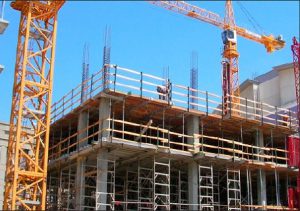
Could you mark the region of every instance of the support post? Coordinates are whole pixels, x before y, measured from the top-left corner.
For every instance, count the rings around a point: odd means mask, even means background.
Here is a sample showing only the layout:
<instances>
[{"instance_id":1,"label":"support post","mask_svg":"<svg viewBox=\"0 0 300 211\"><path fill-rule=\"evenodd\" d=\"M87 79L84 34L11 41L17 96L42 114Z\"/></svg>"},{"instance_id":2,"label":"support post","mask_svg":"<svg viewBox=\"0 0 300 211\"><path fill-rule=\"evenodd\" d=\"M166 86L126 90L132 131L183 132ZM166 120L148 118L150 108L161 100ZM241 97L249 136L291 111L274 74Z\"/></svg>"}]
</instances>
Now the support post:
<instances>
[{"instance_id":1,"label":"support post","mask_svg":"<svg viewBox=\"0 0 300 211\"><path fill-rule=\"evenodd\" d=\"M266 175L265 170L259 169L257 173L257 188L258 204L264 206L268 205L267 204L266 185ZM256 132L256 145L259 147L264 147L264 139L262 131L258 130ZM262 152L260 148L257 152L258 155L264 154L263 151ZM258 160L262 161L265 159L258 157ZM265 209L264 207L263 210Z\"/></svg>"},{"instance_id":2,"label":"support post","mask_svg":"<svg viewBox=\"0 0 300 211\"><path fill-rule=\"evenodd\" d=\"M197 203L198 205L198 166L196 162L192 161L188 164L188 192L189 190L188 196L189 200L189 204L193 204L189 206L189 210L197 210L198 208ZM199 121L200 123L199 117L194 116L190 116L192 117L187 118L186 124L187 134L191 136L194 136L194 134L199 134ZM187 143L192 145L199 144L199 139L197 138L188 138ZM195 149L194 147L195 153L199 152L199 147L198 145Z\"/></svg>"},{"instance_id":3,"label":"support post","mask_svg":"<svg viewBox=\"0 0 300 211\"><path fill-rule=\"evenodd\" d=\"M83 111L79 113L78 121L78 125L77 130L78 131L77 140L78 141L77 148L78 151L83 147L87 145L88 141L88 140L81 141L88 136L87 126L88 128L89 120L89 112L87 111Z\"/></svg>"},{"instance_id":4,"label":"support post","mask_svg":"<svg viewBox=\"0 0 300 211\"><path fill-rule=\"evenodd\" d=\"M198 166L196 162L190 162L188 165L188 196L189 204L193 204L189 206L189 210L198 210L198 205L197 207L198 201L198 170Z\"/></svg>"},{"instance_id":5,"label":"support post","mask_svg":"<svg viewBox=\"0 0 300 211\"><path fill-rule=\"evenodd\" d=\"M75 183L76 191L76 210L82 210L82 209L84 205L84 200L85 190L84 186L85 178L84 171L85 160L82 158L80 156L77 160L76 175Z\"/></svg>"},{"instance_id":6,"label":"support post","mask_svg":"<svg viewBox=\"0 0 300 211\"><path fill-rule=\"evenodd\" d=\"M247 201L248 205L253 205L252 190L252 182L251 169L250 171L248 167L246 170L247 187ZM252 207L249 207L248 210L252 210Z\"/></svg>"},{"instance_id":7,"label":"support post","mask_svg":"<svg viewBox=\"0 0 300 211\"><path fill-rule=\"evenodd\" d=\"M105 140L108 141L109 135L110 134L108 130L106 130L110 128L110 122L108 119L110 118L111 108L111 100L109 99L103 98L100 100L99 109L99 121L100 121L99 125L99 129L100 133L99 137L101 140L101 141Z\"/></svg>"},{"instance_id":8,"label":"support post","mask_svg":"<svg viewBox=\"0 0 300 211\"><path fill-rule=\"evenodd\" d=\"M191 116L187 118L186 125L187 133L189 136L193 136L193 138L188 138L187 143L195 146L196 145L198 146L194 147L195 153L198 153L199 151L199 138L194 138L194 134L200 134L199 131L200 121L199 117L195 116Z\"/></svg>"},{"instance_id":9,"label":"support post","mask_svg":"<svg viewBox=\"0 0 300 211\"><path fill-rule=\"evenodd\" d=\"M103 149L99 151L97 155L97 175L96 194L96 210L106 210L107 208L107 191L108 193L107 186L107 180L108 164L107 160L108 156L108 152L107 149Z\"/></svg>"},{"instance_id":10,"label":"support post","mask_svg":"<svg viewBox=\"0 0 300 211\"><path fill-rule=\"evenodd\" d=\"M108 177L108 150L106 149L102 149L98 152L97 157L97 174L96 195L96 210L105 210L107 209L109 205L107 205L108 191L107 179ZM106 130L110 128L110 122L108 119L110 118L111 108L111 100L106 98L102 98L100 99L99 110L99 131L101 131L99 137L101 141L108 141L109 135L110 134L108 130Z\"/></svg>"},{"instance_id":11,"label":"support post","mask_svg":"<svg viewBox=\"0 0 300 211\"><path fill-rule=\"evenodd\" d=\"M276 195L276 205L279 206L281 205L280 200L280 189L279 178L279 174L275 168L274 174L275 172L275 179Z\"/></svg>"}]
</instances>

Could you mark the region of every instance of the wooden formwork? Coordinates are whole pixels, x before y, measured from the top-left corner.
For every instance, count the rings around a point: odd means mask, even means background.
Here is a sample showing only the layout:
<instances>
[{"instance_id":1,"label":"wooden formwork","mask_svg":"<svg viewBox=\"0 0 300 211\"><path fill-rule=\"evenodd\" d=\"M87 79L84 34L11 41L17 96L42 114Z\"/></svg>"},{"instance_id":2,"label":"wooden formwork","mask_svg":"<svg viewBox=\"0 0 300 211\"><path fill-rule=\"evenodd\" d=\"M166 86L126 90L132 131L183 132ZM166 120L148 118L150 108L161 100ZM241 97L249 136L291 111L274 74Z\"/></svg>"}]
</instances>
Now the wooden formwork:
<instances>
[{"instance_id":1,"label":"wooden formwork","mask_svg":"<svg viewBox=\"0 0 300 211\"><path fill-rule=\"evenodd\" d=\"M289 110L275 107L262 103L240 98L238 110L228 110L224 113L222 97L209 93L174 84L171 85L172 89L168 94L163 94L165 98L160 98L161 93L156 92L156 87L164 80L158 77L111 65L110 72L106 73L102 70L94 75L87 81L85 87L88 91L88 99L80 105L79 101L80 95L76 92L81 92L80 86L65 96L53 106L53 121L51 126L49 154L50 161L49 165L50 171L69 165L79 157L93 157L99 149L108 149L111 158L125 165L139 159L149 156L166 156L176 162L187 163L194 161L200 164L209 163L219 170L230 168L238 169L241 171L262 169L268 172L278 172L293 178L297 176L297 170L288 168L287 163L287 151L284 139L297 131L297 123L296 114ZM103 99L109 99L109 118L99 119L100 103ZM198 133L188 134L186 124L189 119L195 117L199 118ZM87 112L89 117L87 126L78 130L79 113ZM265 146L257 146L255 140L259 133L263 134L266 141ZM198 91L199 95L195 101L191 101L190 91ZM102 129L98 129L105 121L109 127ZM108 78L103 87L103 78ZM104 74L109 74L109 77L103 77ZM109 135L102 137L104 133ZM83 144L83 148L77 147Z\"/></svg>"}]
</instances>

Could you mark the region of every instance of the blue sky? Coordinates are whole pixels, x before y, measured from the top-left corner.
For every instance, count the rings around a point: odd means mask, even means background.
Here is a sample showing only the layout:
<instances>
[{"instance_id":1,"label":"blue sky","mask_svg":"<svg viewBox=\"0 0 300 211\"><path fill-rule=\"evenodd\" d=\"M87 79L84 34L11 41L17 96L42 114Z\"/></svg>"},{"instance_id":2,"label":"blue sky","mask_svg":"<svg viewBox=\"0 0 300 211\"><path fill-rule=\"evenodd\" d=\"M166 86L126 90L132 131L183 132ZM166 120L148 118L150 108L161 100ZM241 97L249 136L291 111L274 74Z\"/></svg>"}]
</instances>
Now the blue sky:
<instances>
[{"instance_id":1,"label":"blue sky","mask_svg":"<svg viewBox=\"0 0 300 211\"><path fill-rule=\"evenodd\" d=\"M74 1L65 3L59 14L53 97L54 102L74 87L81 81L82 54L85 41L90 47L90 73L97 72L102 66L102 52L104 40L104 30L106 25L111 26L111 43L112 47L111 62L120 66L161 76L164 67L169 66L171 80L178 84L189 85L190 54L193 50L198 52L199 80L199 89L221 94L221 30L216 27L155 6L146 2L128 1L98 2L94 1L88 2L78 2ZM239 37L238 41L240 78L240 83L246 79L269 71L274 66L293 61L290 50L291 40L294 35L299 36L299 2L295 1L242 1L242 5L246 8L262 27L266 33L277 35L282 34L287 43L286 47L282 50L269 55L262 45ZM7 4L4 18L11 23L4 34L0 36L0 64L5 65L5 70L0 76L0 121L8 122L11 108L11 102L18 27L20 14ZM224 1L199 1L191 3L224 16ZM238 5L235 1L233 4L235 12L236 24L256 32Z\"/></svg>"}]
</instances>

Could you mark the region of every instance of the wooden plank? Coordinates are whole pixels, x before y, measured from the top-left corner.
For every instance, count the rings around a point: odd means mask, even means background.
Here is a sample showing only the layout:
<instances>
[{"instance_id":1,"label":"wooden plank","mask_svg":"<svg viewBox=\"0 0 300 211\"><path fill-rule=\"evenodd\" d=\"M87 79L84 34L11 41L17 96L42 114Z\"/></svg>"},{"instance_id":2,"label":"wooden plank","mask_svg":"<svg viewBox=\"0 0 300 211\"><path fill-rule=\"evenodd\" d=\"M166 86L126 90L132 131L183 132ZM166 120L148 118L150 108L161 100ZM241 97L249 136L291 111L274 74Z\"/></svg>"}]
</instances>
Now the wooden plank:
<instances>
[{"instance_id":1,"label":"wooden plank","mask_svg":"<svg viewBox=\"0 0 300 211\"><path fill-rule=\"evenodd\" d=\"M146 126L144 126L141 132L141 135L144 135L147 130L148 130L150 126L150 125L154 122L150 119L148 123L147 122ZM141 136L137 137L136 137L134 141L139 141L141 138Z\"/></svg>"}]
</instances>

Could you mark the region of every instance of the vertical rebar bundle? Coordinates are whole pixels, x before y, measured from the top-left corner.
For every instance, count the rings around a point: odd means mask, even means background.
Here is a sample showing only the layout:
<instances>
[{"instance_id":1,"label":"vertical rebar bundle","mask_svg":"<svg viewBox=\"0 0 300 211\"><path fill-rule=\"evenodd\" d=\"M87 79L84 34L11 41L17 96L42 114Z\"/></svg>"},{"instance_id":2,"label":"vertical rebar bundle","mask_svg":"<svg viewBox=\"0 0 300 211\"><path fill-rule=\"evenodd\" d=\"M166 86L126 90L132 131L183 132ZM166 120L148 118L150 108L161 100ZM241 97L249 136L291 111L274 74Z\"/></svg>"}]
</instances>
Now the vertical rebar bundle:
<instances>
[{"instance_id":1,"label":"vertical rebar bundle","mask_svg":"<svg viewBox=\"0 0 300 211\"><path fill-rule=\"evenodd\" d=\"M108 84L107 82L109 79L109 67L105 65L110 64L110 60L111 44L111 28L106 26L104 38L103 58L103 59L103 65L104 69L103 74L103 89L104 89L108 88Z\"/></svg>"},{"instance_id":2,"label":"vertical rebar bundle","mask_svg":"<svg viewBox=\"0 0 300 211\"><path fill-rule=\"evenodd\" d=\"M88 87L89 69L89 45L85 43L83 53L82 71L82 79L81 96L81 103L82 103L87 100L88 91Z\"/></svg>"},{"instance_id":3,"label":"vertical rebar bundle","mask_svg":"<svg viewBox=\"0 0 300 211\"><path fill-rule=\"evenodd\" d=\"M198 92L194 90L198 90L198 53L195 51L194 50L191 54L190 63L190 86L192 89L190 94L191 96L190 102L192 103L191 106L192 109L197 109L197 107L198 106L194 105L198 103L197 96L198 98Z\"/></svg>"}]
</instances>

